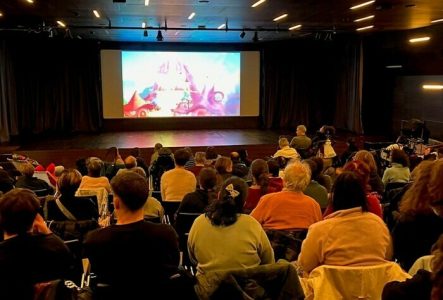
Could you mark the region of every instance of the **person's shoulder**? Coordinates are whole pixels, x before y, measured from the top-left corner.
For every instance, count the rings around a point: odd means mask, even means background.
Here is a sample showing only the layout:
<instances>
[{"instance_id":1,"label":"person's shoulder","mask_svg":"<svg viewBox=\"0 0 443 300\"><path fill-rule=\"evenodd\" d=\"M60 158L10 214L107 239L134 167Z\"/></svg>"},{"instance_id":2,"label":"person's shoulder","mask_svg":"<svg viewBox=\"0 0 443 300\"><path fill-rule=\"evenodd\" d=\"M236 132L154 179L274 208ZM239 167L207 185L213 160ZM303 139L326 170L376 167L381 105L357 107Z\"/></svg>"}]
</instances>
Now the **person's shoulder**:
<instances>
[{"instance_id":1,"label":"person's shoulder","mask_svg":"<svg viewBox=\"0 0 443 300\"><path fill-rule=\"evenodd\" d=\"M260 223L253 217L251 215L245 214L241 214L238 218L237 222L238 222L241 224L243 224L249 227L257 227L261 228L262 227Z\"/></svg>"}]
</instances>

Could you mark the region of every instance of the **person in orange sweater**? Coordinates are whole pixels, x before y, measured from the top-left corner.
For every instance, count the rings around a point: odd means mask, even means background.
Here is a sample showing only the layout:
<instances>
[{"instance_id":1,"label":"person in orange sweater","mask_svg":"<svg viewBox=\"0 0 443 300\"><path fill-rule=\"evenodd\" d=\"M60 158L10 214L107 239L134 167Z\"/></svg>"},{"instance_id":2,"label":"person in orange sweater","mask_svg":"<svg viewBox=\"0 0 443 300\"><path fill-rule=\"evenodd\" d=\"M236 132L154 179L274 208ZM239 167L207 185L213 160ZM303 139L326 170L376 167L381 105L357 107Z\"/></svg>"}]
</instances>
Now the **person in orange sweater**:
<instances>
[{"instance_id":1,"label":"person in orange sweater","mask_svg":"<svg viewBox=\"0 0 443 300\"><path fill-rule=\"evenodd\" d=\"M266 230L270 229L279 230L287 230L306 229L312 224L322 220L321 210L319 204L312 198L303 194L303 192L310 181L311 176L309 166L302 162L295 161L286 167L284 177L284 189L280 192L264 195L260 200L256 208L251 212L251 216L255 218L262 226Z\"/></svg>"}]
</instances>

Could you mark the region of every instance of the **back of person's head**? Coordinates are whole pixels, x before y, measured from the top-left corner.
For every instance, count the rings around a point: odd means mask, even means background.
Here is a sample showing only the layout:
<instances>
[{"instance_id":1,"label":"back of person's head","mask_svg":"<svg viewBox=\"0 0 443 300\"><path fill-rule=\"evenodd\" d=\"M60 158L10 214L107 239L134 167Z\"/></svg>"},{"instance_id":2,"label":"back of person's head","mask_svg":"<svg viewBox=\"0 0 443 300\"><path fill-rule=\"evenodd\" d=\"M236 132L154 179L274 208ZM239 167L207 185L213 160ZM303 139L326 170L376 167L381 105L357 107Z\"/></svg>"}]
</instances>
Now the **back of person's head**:
<instances>
[{"instance_id":1,"label":"back of person's head","mask_svg":"<svg viewBox=\"0 0 443 300\"><path fill-rule=\"evenodd\" d=\"M35 170L33 165L31 163L27 162L20 164L19 169L23 176L28 177L33 177L34 173Z\"/></svg>"},{"instance_id":2,"label":"back of person's head","mask_svg":"<svg viewBox=\"0 0 443 300\"><path fill-rule=\"evenodd\" d=\"M86 160L85 158L81 158L76 161L76 168L83 176L88 174L88 172L86 164Z\"/></svg>"},{"instance_id":3,"label":"back of person's head","mask_svg":"<svg viewBox=\"0 0 443 300\"><path fill-rule=\"evenodd\" d=\"M377 171L377 165L374 158L374 155L370 152L366 150L361 150L357 151L353 158L353 159L365 162L369 167L371 173L376 173Z\"/></svg>"},{"instance_id":4,"label":"back of person's head","mask_svg":"<svg viewBox=\"0 0 443 300\"><path fill-rule=\"evenodd\" d=\"M248 159L248 153L246 149L240 149L237 151L240 156L240 159L244 162L246 162Z\"/></svg>"},{"instance_id":5,"label":"back of person's head","mask_svg":"<svg viewBox=\"0 0 443 300\"><path fill-rule=\"evenodd\" d=\"M319 176L323 171L324 169L324 162L322 158L318 157L312 157L309 159L311 159L315 162L316 162L318 168L318 172L320 172Z\"/></svg>"},{"instance_id":6,"label":"back of person's head","mask_svg":"<svg viewBox=\"0 0 443 300\"><path fill-rule=\"evenodd\" d=\"M267 192L269 181L269 170L268 165L266 161L262 159L255 159L251 164L251 172L255 183L261 187L261 190L262 194L268 193Z\"/></svg>"},{"instance_id":7,"label":"back of person's head","mask_svg":"<svg viewBox=\"0 0 443 300\"><path fill-rule=\"evenodd\" d=\"M200 165L204 164L206 159L205 154L205 152L203 152L199 151L201 152L196 152L195 155L194 159L196 164L200 164Z\"/></svg>"},{"instance_id":8,"label":"back of person's head","mask_svg":"<svg viewBox=\"0 0 443 300\"><path fill-rule=\"evenodd\" d=\"M215 166L214 166L218 174L222 175L223 174L231 173L232 171L232 162L230 158L223 156L220 157L216 159Z\"/></svg>"},{"instance_id":9,"label":"back of person's head","mask_svg":"<svg viewBox=\"0 0 443 300\"><path fill-rule=\"evenodd\" d=\"M308 185L310 181L311 176L311 172L309 166L304 162L300 162L295 160L284 169L284 177L283 179L285 188L290 191L297 192L301 192L305 190Z\"/></svg>"},{"instance_id":10,"label":"back of person's head","mask_svg":"<svg viewBox=\"0 0 443 300\"><path fill-rule=\"evenodd\" d=\"M122 172L115 176L111 181L111 186L115 196L119 198L127 209L134 212L142 209L149 195L149 189L148 184L145 178L135 172Z\"/></svg>"},{"instance_id":11,"label":"back of person's head","mask_svg":"<svg viewBox=\"0 0 443 300\"><path fill-rule=\"evenodd\" d=\"M400 164L404 167L408 167L409 165L409 159L407 155L403 150L399 149L393 149L391 153L391 162Z\"/></svg>"},{"instance_id":12,"label":"back of person's head","mask_svg":"<svg viewBox=\"0 0 443 300\"><path fill-rule=\"evenodd\" d=\"M179 149L174 152L175 165L183 167L188 162L191 156L189 152L185 149Z\"/></svg>"},{"instance_id":13,"label":"back of person's head","mask_svg":"<svg viewBox=\"0 0 443 300\"><path fill-rule=\"evenodd\" d=\"M162 147L163 149L163 145L160 143L156 143L154 147L154 151L158 152Z\"/></svg>"},{"instance_id":14,"label":"back of person's head","mask_svg":"<svg viewBox=\"0 0 443 300\"><path fill-rule=\"evenodd\" d=\"M278 164L280 169L285 169L289 161L288 159L282 156L280 156L273 159L277 159L276 160Z\"/></svg>"},{"instance_id":15,"label":"back of person's head","mask_svg":"<svg viewBox=\"0 0 443 300\"><path fill-rule=\"evenodd\" d=\"M306 126L304 125L299 125L298 124L297 129L296 131L298 135L305 135L307 130Z\"/></svg>"},{"instance_id":16,"label":"back of person's head","mask_svg":"<svg viewBox=\"0 0 443 300\"><path fill-rule=\"evenodd\" d=\"M215 149L214 147L210 146L208 147L207 147L205 155L206 155L206 159L211 160L217 159L218 155L218 154Z\"/></svg>"},{"instance_id":17,"label":"back of person's head","mask_svg":"<svg viewBox=\"0 0 443 300\"><path fill-rule=\"evenodd\" d=\"M145 178L147 177L146 173L144 169L140 167L136 167L130 170L136 173Z\"/></svg>"},{"instance_id":18,"label":"back of person's head","mask_svg":"<svg viewBox=\"0 0 443 300\"><path fill-rule=\"evenodd\" d=\"M247 197L248 187L244 180L240 178L236 177L230 177L223 183L220 190L219 195L217 200L212 202L208 209L207 215L211 221L212 224L218 226L228 226L233 224L237 221L238 215L242 212L245 201Z\"/></svg>"},{"instance_id":19,"label":"back of person's head","mask_svg":"<svg viewBox=\"0 0 443 300\"><path fill-rule=\"evenodd\" d=\"M289 146L289 142L287 138L280 138L278 142L279 143L279 147L282 148L288 146Z\"/></svg>"},{"instance_id":20,"label":"back of person's head","mask_svg":"<svg viewBox=\"0 0 443 300\"><path fill-rule=\"evenodd\" d=\"M231 161L234 163L239 163L241 162L239 153L235 151L233 152L231 152L230 155Z\"/></svg>"},{"instance_id":21,"label":"back of person's head","mask_svg":"<svg viewBox=\"0 0 443 300\"><path fill-rule=\"evenodd\" d=\"M59 165L55 167L54 174L57 177L59 177L64 170L65 170L64 166Z\"/></svg>"},{"instance_id":22,"label":"back of person's head","mask_svg":"<svg viewBox=\"0 0 443 300\"><path fill-rule=\"evenodd\" d=\"M170 149L166 147L161 147L158 151L159 156L171 156L172 152L171 149Z\"/></svg>"},{"instance_id":23,"label":"back of person's head","mask_svg":"<svg viewBox=\"0 0 443 300\"><path fill-rule=\"evenodd\" d=\"M187 151L190 155L191 158L193 156L193 152L191 148L189 147L184 147L183 149Z\"/></svg>"},{"instance_id":24,"label":"back of person's head","mask_svg":"<svg viewBox=\"0 0 443 300\"><path fill-rule=\"evenodd\" d=\"M17 188L6 193L0 197L0 228L9 234L24 234L30 230L31 230L34 220L40 207L40 203L35 193L30 190Z\"/></svg>"},{"instance_id":25,"label":"back of person's head","mask_svg":"<svg viewBox=\"0 0 443 300\"><path fill-rule=\"evenodd\" d=\"M276 159L272 158L267 161L269 173L273 176L271 177L278 177L279 175L280 168L278 163Z\"/></svg>"},{"instance_id":26,"label":"back of person's head","mask_svg":"<svg viewBox=\"0 0 443 300\"><path fill-rule=\"evenodd\" d=\"M365 192L360 179L357 175L352 172L345 171L336 178L332 191L332 206L334 211L349 209L357 207L361 207L363 211L368 211L368 206Z\"/></svg>"},{"instance_id":27,"label":"back of person's head","mask_svg":"<svg viewBox=\"0 0 443 300\"><path fill-rule=\"evenodd\" d=\"M102 160L96 157L92 157L88 159L87 162L88 175L92 177L100 177L102 168L103 168L104 164Z\"/></svg>"},{"instance_id":28,"label":"back of person's head","mask_svg":"<svg viewBox=\"0 0 443 300\"><path fill-rule=\"evenodd\" d=\"M353 160L345 164L344 168L343 166L343 171L348 171L354 173L359 178L361 183L365 190L366 191L370 189L369 183L370 173L370 169L368 165L362 161L357 160Z\"/></svg>"},{"instance_id":29,"label":"back of person's head","mask_svg":"<svg viewBox=\"0 0 443 300\"><path fill-rule=\"evenodd\" d=\"M399 206L399 211L402 213L431 213L431 198L429 190L428 185L430 181L432 170L434 166L434 162L430 161L423 161L414 169L413 174L414 174L412 183L403 196Z\"/></svg>"},{"instance_id":30,"label":"back of person's head","mask_svg":"<svg viewBox=\"0 0 443 300\"><path fill-rule=\"evenodd\" d=\"M135 157L131 155L125 158L124 162L126 169L131 169L137 166L137 161Z\"/></svg>"},{"instance_id":31,"label":"back of person's head","mask_svg":"<svg viewBox=\"0 0 443 300\"><path fill-rule=\"evenodd\" d=\"M319 176L321 173L321 172L317 163L312 159L306 159L304 160L303 160L309 167L311 171L311 180L316 180Z\"/></svg>"},{"instance_id":32,"label":"back of person's head","mask_svg":"<svg viewBox=\"0 0 443 300\"><path fill-rule=\"evenodd\" d=\"M67 196L73 196L78 189L80 185L82 178L82 176L78 170L72 169L65 169L61 174L57 182L58 188L61 194Z\"/></svg>"},{"instance_id":33,"label":"back of person's head","mask_svg":"<svg viewBox=\"0 0 443 300\"><path fill-rule=\"evenodd\" d=\"M202 189L205 190L213 190L217 184L216 173L215 169L211 168L202 168L199 174L199 183Z\"/></svg>"}]
</instances>

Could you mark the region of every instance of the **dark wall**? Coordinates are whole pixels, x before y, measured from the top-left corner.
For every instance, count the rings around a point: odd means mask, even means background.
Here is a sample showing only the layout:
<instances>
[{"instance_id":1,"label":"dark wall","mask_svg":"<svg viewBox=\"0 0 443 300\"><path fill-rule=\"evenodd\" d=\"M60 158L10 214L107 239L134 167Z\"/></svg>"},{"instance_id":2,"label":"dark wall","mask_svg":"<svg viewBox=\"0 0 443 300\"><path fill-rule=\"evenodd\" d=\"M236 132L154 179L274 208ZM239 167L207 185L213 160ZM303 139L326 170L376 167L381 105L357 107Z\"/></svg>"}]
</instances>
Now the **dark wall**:
<instances>
[{"instance_id":1,"label":"dark wall","mask_svg":"<svg viewBox=\"0 0 443 300\"><path fill-rule=\"evenodd\" d=\"M410 31L381 33L367 37L364 41L364 75L363 98L363 121L366 134L383 134L387 132L392 137L399 136L401 120L408 120L414 118L424 120L431 131L431 138L443 140L443 91L429 91L423 90L422 85L428 83L443 84L443 32L443 26L439 25ZM427 35L431 36L431 41L421 44L411 44L407 41L412 37ZM387 69L385 65L402 65L402 69Z\"/></svg>"}]
</instances>

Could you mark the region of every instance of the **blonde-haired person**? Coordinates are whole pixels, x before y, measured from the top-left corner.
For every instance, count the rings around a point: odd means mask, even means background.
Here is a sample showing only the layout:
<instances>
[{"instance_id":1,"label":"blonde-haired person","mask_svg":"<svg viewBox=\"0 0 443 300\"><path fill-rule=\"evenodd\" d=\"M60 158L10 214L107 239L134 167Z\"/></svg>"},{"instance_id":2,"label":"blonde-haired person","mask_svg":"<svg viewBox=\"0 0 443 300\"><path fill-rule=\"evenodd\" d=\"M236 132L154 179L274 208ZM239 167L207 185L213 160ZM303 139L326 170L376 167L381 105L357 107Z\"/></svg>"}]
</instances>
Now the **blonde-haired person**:
<instances>
[{"instance_id":1,"label":"blonde-haired person","mask_svg":"<svg viewBox=\"0 0 443 300\"><path fill-rule=\"evenodd\" d=\"M108 193L112 193L110 183L108 178L104 176L101 176L101 174L104 164L102 160L96 157L92 157L87 160L87 165L88 175L83 176L80 184L79 189L93 189L104 188Z\"/></svg>"},{"instance_id":2,"label":"blonde-haired person","mask_svg":"<svg viewBox=\"0 0 443 300\"><path fill-rule=\"evenodd\" d=\"M359 150L361 151L357 151L353 158L354 160L358 160L363 162L367 164L369 166L370 170L369 184L371 188L370 191L375 192L376 192L380 195L383 195L384 189L384 185L378 173L378 170L376 162L372 153L366 150Z\"/></svg>"},{"instance_id":3,"label":"blonde-haired person","mask_svg":"<svg viewBox=\"0 0 443 300\"><path fill-rule=\"evenodd\" d=\"M310 197L303 194L303 193L310 181L311 176L311 172L309 167L305 162L295 161L288 165L285 169L283 181L284 185L283 191L266 195L261 198L256 208L250 214L262 225L264 229L283 230L307 229L312 224L322 220L322 216L320 206L315 200Z\"/></svg>"},{"instance_id":4,"label":"blonde-haired person","mask_svg":"<svg viewBox=\"0 0 443 300\"><path fill-rule=\"evenodd\" d=\"M280 149L272 156L275 158L279 157L283 157L289 159L294 159L294 158L298 159L301 157L300 156L297 151L293 148L289 147L289 141L286 139L288 138L280 138L278 142L279 143L279 147Z\"/></svg>"},{"instance_id":5,"label":"blonde-haired person","mask_svg":"<svg viewBox=\"0 0 443 300\"><path fill-rule=\"evenodd\" d=\"M443 161L439 160L431 163L421 169L414 181L403 197L399 207L400 215L397 223L393 229L392 233L394 245L394 258L396 258L404 269L409 269L417 258L429 254L431 247L443 232Z\"/></svg>"}]
</instances>

